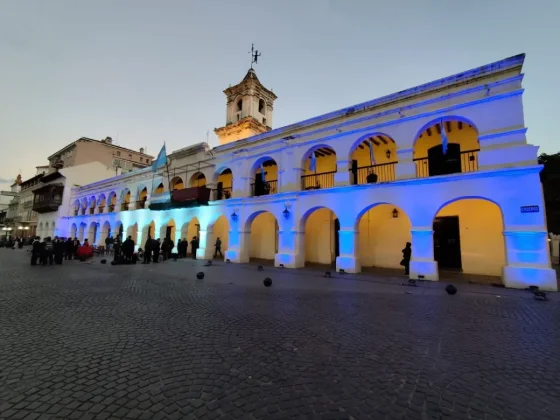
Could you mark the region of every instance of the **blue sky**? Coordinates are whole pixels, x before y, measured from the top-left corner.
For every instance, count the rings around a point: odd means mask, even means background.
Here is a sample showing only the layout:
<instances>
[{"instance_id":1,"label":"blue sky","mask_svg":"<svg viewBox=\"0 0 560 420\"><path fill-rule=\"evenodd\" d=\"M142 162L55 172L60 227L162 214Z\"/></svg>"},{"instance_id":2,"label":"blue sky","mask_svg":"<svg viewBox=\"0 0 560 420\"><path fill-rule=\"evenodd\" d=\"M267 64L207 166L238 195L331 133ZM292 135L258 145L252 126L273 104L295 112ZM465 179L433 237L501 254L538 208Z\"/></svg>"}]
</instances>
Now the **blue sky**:
<instances>
[{"instance_id":1,"label":"blue sky","mask_svg":"<svg viewBox=\"0 0 560 420\"><path fill-rule=\"evenodd\" d=\"M256 71L261 81L278 95L274 112L274 127L278 127L525 52L524 108L529 142L541 146L541 152L553 153L560 150L556 124L560 91L557 76L560 65L559 0L474 0L466 1L442 0L285 0L281 1L263 0L178 0L60 1L0 0L0 142L2 149L0 180L13 180L20 169L25 179L33 175L35 166L46 163L46 157L79 137L103 138L110 135L121 146L135 148L145 147L155 156L165 139L169 151L205 140L209 129L211 146L218 144L212 130L225 124L225 88L240 81L249 67L251 42L262 52Z\"/></svg>"}]
</instances>

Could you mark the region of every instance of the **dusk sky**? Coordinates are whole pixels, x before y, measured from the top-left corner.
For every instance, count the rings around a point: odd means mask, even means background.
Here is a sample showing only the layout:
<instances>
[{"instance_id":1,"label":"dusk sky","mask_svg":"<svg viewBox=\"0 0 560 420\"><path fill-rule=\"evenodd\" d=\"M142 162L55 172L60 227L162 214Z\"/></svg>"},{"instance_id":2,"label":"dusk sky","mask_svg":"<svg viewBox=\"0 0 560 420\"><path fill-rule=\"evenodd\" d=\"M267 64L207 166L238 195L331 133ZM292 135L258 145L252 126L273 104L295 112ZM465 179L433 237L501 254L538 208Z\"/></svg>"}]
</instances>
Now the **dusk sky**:
<instances>
[{"instance_id":1,"label":"dusk sky","mask_svg":"<svg viewBox=\"0 0 560 420\"><path fill-rule=\"evenodd\" d=\"M524 106L529 143L541 146L540 152L554 153L560 150L557 125L560 109L560 88L557 77L560 71L560 0L384 0L285 0L281 1L227 0L111 0L0 0L0 141L1 149L0 182L5 190L20 170L24 179L34 175L35 166L47 163L46 157L82 136L100 139L110 135L121 147L145 148L155 156L165 140L169 152L207 139L208 130L211 147L218 144L212 129L225 124L225 88L240 81L249 68L251 42L262 54L255 69L262 83L278 95L274 110L275 128L525 52Z\"/></svg>"}]
</instances>

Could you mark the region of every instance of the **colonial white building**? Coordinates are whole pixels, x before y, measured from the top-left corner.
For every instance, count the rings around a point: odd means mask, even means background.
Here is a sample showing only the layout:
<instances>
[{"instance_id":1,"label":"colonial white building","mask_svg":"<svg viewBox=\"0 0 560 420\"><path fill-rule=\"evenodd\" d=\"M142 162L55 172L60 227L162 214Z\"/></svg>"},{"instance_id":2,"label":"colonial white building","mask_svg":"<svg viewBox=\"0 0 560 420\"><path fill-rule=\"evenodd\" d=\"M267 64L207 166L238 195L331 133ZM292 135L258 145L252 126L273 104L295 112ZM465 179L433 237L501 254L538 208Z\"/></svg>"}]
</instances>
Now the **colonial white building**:
<instances>
[{"instance_id":1,"label":"colonial white building","mask_svg":"<svg viewBox=\"0 0 560 420\"><path fill-rule=\"evenodd\" d=\"M221 145L211 150L204 142L169 154L167 167L155 174L148 168L73 189L70 206L57 225L64 233L101 244L110 232L131 235L139 246L149 237L200 238L199 258L212 258L215 240L220 237L227 251L224 257L234 263L248 262L250 258L268 259L287 268L299 268L309 263L330 264L353 274L367 267L398 268L406 241L412 242L411 278L439 279L440 270L458 270L464 273L500 276L505 286L519 288L535 285L547 290L557 290L556 272L551 268L542 190L537 161L538 147L527 143L523 111L523 54L407 90L276 129L270 129L275 94L263 86L251 68L240 84L227 89L226 126L216 129Z\"/></svg>"}]
</instances>

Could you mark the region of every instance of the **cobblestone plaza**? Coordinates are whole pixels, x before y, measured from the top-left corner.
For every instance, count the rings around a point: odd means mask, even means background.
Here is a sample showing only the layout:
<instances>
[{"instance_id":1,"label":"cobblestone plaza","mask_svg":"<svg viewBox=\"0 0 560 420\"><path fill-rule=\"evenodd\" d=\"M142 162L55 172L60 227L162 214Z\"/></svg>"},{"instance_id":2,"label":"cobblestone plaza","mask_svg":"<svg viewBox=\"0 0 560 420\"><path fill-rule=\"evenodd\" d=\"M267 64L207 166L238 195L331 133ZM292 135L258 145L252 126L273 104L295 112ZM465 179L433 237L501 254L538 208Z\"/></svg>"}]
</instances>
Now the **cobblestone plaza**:
<instances>
[{"instance_id":1,"label":"cobblestone plaza","mask_svg":"<svg viewBox=\"0 0 560 420\"><path fill-rule=\"evenodd\" d=\"M445 282L422 284L415 288L400 285L401 279L345 275L327 279L318 271L265 268L264 273L249 265L230 265L216 262L211 268L193 260L146 265L116 266L70 261L61 266L30 267L27 252L0 248L0 418L21 419L291 419L532 419L560 419L560 298L551 292L549 302L536 302L528 292L480 286L458 285L459 293L452 297L444 293ZM265 288L261 282L267 275L273 279L273 287ZM196 271L206 272L204 280L196 280Z\"/></svg>"}]
</instances>

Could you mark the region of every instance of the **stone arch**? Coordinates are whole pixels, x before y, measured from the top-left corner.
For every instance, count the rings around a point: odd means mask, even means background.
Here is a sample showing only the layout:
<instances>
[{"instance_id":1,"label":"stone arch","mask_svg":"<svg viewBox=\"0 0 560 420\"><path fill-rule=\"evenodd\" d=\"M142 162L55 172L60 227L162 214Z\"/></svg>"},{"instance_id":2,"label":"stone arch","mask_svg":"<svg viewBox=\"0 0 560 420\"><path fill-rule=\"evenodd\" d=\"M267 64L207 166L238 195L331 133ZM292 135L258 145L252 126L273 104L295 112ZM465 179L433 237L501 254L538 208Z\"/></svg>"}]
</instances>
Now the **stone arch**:
<instances>
[{"instance_id":1,"label":"stone arch","mask_svg":"<svg viewBox=\"0 0 560 420\"><path fill-rule=\"evenodd\" d=\"M212 225L213 229L213 235L214 243L207 245L213 247L214 247L216 239L220 237L221 243L221 251L225 254L229 247L229 237L230 223L228 217L225 215L220 215Z\"/></svg>"},{"instance_id":2,"label":"stone arch","mask_svg":"<svg viewBox=\"0 0 560 420\"><path fill-rule=\"evenodd\" d=\"M78 228L76 224L77 223L72 223L71 225L69 234L72 239L76 238L78 233Z\"/></svg>"},{"instance_id":3,"label":"stone arch","mask_svg":"<svg viewBox=\"0 0 560 420\"><path fill-rule=\"evenodd\" d=\"M199 172L196 172L190 177L189 184L190 187L202 187L206 185L207 181L206 182L206 177L203 172L197 171Z\"/></svg>"},{"instance_id":4,"label":"stone arch","mask_svg":"<svg viewBox=\"0 0 560 420\"><path fill-rule=\"evenodd\" d=\"M257 210L248 217L245 223L245 231L249 233L248 237L249 241L241 251L247 253L248 259L265 260L274 260L275 256L278 251L279 241L279 226L277 218L271 211L263 210Z\"/></svg>"},{"instance_id":5,"label":"stone arch","mask_svg":"<svg viewBox=\"0 0 560 420\"><path fill-rule=\"evenodd\" d=\"M507 264L504 231L504 214L500 205L494 201L485 197L469 196L455 197L439 207L433 218L433 226L434 258L438 263L439 270L459 270L467 274L476 274L502 276L502 268Z\"/></svg>"},{"instance_id":6,"label":"stone arch","mask_svg":"<svg viewBox=\"0 0 560 420\"><path fill-rule=\"evenodd\" d=\"M379 202L370 205L361 210L355 220L354 230L358 236L356 254L362 267L401 268L400 263L402 259L402 250L408 242L412 242L411 235L412 222L408 214L400 207L391 203Z\"/></svg>"},{"instance_id":7,"label":"stone arch","mask_svg":"<svg viewBox=\"0 0 560 420\"><path fill-rule=\"evenodd\" d=\"M250 178L254 180L251 185L251 196L257 196L275 194L279 192L279 185L278 181L279 171L279 167L275 159L269 156L261 156L252 164L250 172ZM264 171L264 177L263 174L263 169Z\"/></svg>"},{"instance_id":8,"label":"stone arch","mask_svg":"<svg viewBox=\"0 0 560 420\"><path fill-rule=\"evenodd\" d=\"M83 223L80 223L78 231L78 238L81 244L84 240L85 239L87 238L87 233L86 231L87 227L86 223L82 222Z\"/></svg>"},{"instance_id":9,"label":"stone arch","mask_svg":"<svg viewBox=\"0 0 560 420\"><path fill-rule=\"evenodd\" d=\"M413 159L415 163L417 177L435 176L463 172L470 172L478 170L478 154L480 147L478 139L478 128L470 121L462 117L447 116L434 119L423 125L414 139L413 154ZM443 139L443 132L448 142L445 150Z\"/></svg>"},{"instance_id":10,"label":"stone arch","mask_svg":"<svg viewBox=\"0 0 560 420\"><path fill-rule=\"evenodd\" d=\"M160 229L159 235L158 238L160 238L163 242L164 238L168 238L174 242L175 244L176 228L176 224L174 219L172 218L171 218L164 223L163 223Z\"/></svg>"},{"instance_id":11,"label":"stone arch","mask_svg":"<svg viewBox=\"0 0 560 420\"><path fill-rule=\"evenodd\" d=\"M137 246L136 242L138 241L138 223L135 223L128 226L126 232L126 237L127 239L130 235L131 238L135 243Z\"/></svg>"},{"instance_id":12,"label":"stone arch","mask_svg":"<svg viewBox=\"0 0 560 420\"><path fill-rule=\"evenodd\" d=\"M114 222L113 230L114 234L113 238L114 236L115 240L119 235L122 243L123 240L123 223L119 220L118 220Z\"/></svg>"},{"instance_id":13,"label":"stone arch","mask_svg":"<svg viewBox=\"0 0 560 420\"><path fill-rule=\"evenodd\" d=\"M97 205L100 213L102 213L104 210L106 206L106 198L105 194L101 193L97 199Z\"/></svg>"},{"instance_id":14,"label":"stone arch","mask_svg":"<svg viewBox=\"0 0 560 420\"><path fill-rule=\"evenodd\" d=\"M299 222L299 228L303 234L304 242L303 246L304 254L304 262L307 264L319 264L330 265L336 262L336 257L340 254L339 239L340 222L335 211L328 207L324 206L316 206L307 210L302 216Z\"/></svg>"},{"instance_id":15,"label":"stone arch","mask_svg":"<svg viewBox=\"0 0 560 420\"><path fill-rule=\"evenodd\" d=\"M153 191L153 194L161 194L165 192L165 190L163 182L160 182Z\"/></svg>"},{"instance_id":16,"label":"stone arch","mask_svg":"<svg viewBox=\"0 0 560 420\"><path fill-rule=\"evenodd\" d=\"M111 191L108 195L108 199L107 200L110 212L114 211L117 203L117 197L115 191Z\"/></svg>"},{"instance_id":17,"label":"stone arch","mask_svg":"<svg viewBox=\"0 0 560 420\"><path fill-rule=\"evenodd\" d=\"M362 184L378 182L386 182L395 180L395 169L398 162L397 149L397 145L394 138L385 133L379 132L371 132L360 137L353 143L349 153L350 179L351 184Z\"/></svg>"},{"instance_id":18,"label":"stone arch","mask_svg":"<svg viewBox=\"0 0 560 420\"><path fill-rule=\"evenodd\" d=\"M214 199L219 200L223 199L227 199L233 197L233 173L230 167L223 167L214 173L213 179L213 183L216 187L216 193Z\"/></svg>"},{"instance_id":19,"label":"stone arch","mask_svg":"<svg viewBox=\"0 0 560 420\"><path fill-rule=\"evenodd\" d=\"M194 236L199 237L200 233L200 223L199 219L195 215L191 219L182 224L181 229L181 238L186 240L189 244ZM190 249L190 244L189 247Z\"/></svg>"},{"instance_id":20,"label":"stone arch","mask_svg":"<svg viewBox=\"0 0 560 420\"><path fill-rule=\"evenodd\" d=\"M300 167L302 168L301 185L301 190L318 189L331 188L335 186L334 176L337 170L337 154L333 147L323 144L315 144L308 149L302 156ZM313 168L313 163L316 168Z\"/></svg>"},{"instance_id":21,"label":"stone arch","mask_svg":"<svg viewBox=\"0 0 560 420\"><path fill-rule=\"evenodd\" d=\"M146 207L146 202L148 198L148 191L147 187L143 186L138 187L137 198L137 203L136 208L139 209L143 208L142 209Z\"/></svg>"},{"instance_id":22,"label":"stone arch","mask_svg":"<svg viewBox=\"0 0 560 420\"><path fill-rule=\"evenodd\" d=\"M94 221L89 224L87 239L90 245L91 246L92 246L96 243L98 232L98 223Z\"/></svg>"},{"instance_id":23,"label":"stone arch","mask_svg":"<svg viewBox=\"0 0 560 420\"><path fill-rule=\"evenodd\" d=\"M109 221L105 221L102 225L101 227L99 240L98 241L101 246L105 246L105 241L108 237L112 235L111 228Z\"/></svg>"},{"instance_id":24,"label":"stone arch","mask_svg":"<svg viewBox=\"0 0 560 420\"><path fill-rule=\"evenodd\" d=\"M169 188L171 191L176 190L180 190L184 188L185 188L185 186L183 180L180 176L175 176L170 182Z\"/></svg>"},{"instance_id":25,"label":"stone arch","mask_svg":"<svg viewBox=\"0 0 560 420\"><path fill-rule=\"evenodd\" d=\"M155 239L155 232L156 228L155 223L153 220L143 226L142 229L142 236L140 244L137 245L144 250L145 246L145 245L148 238Z\"/></svg>"}]
</instances>

